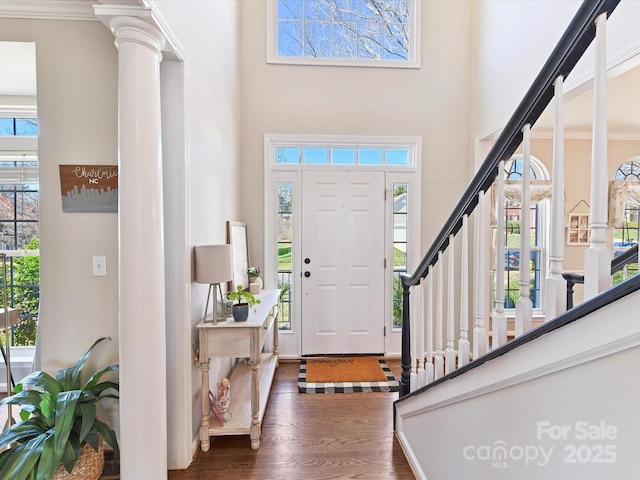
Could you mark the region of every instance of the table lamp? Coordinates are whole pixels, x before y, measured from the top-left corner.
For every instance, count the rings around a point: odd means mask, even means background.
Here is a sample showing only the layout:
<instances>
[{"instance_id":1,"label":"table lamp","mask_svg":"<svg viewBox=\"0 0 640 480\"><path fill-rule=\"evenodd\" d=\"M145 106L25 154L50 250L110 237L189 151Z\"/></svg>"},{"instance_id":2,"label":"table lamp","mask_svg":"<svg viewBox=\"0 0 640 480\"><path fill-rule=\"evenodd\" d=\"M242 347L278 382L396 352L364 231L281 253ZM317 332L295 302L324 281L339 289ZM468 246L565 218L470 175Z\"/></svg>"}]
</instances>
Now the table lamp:
<instances>
[{"instance_id":1,"label":"table lamp","mask_svg":"<svg viewBox=\"0 0 640 480\"><path fill-rule=\"evenodd\" d=\"M206 321L210 296L212 289L216 284L220 295L220 303L224 304L220 284L231 281L233 277L232 256L231 245L227 244L219 245L204 245L195 247L195 259L196 283L209 284L207 299L203 321ZM218 310L214 298L213 319L213 323L216 324L218 319Z\"/></svg>"}]
</instances>

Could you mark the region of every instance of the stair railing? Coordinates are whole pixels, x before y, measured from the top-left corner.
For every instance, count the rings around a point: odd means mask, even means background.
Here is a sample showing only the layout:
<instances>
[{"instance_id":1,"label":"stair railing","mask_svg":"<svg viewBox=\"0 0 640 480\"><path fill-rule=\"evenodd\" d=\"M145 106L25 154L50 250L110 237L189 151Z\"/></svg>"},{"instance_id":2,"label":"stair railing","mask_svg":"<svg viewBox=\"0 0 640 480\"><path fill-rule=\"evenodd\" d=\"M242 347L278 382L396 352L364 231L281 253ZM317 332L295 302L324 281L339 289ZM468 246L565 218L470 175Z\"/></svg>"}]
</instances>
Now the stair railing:
<instances>
[{"instance_id":1,"label":"stair railing","mask_svg":"<svg viewBox=\"0 0 640 480\"><path fill-rule=\"evenodd\" d=\"M454 257L450 250L459 231L464 228L463 238L467 236L467 220L477 207L483 205L484 197L500 172L500 163L510 158L523 141L524 133L532 127L554 97L557 87L556 82L567 77L596 36L596 19L602 16L608 18L618 4L620 0L586 0L581 6L525 96L508 122L442 228L415 271L412 275L401 274L403 296L402 333L402 373L400 381L400 397L410 392L412 369L425 369L425 362L420 358L412 359L410 300L411 289L419 286L422 280L433 273L434 268L438 271L438 291L435 295L442 298L443 289L441 276L444 268L442 259L447 251L450 273L454 271L452 266ZM435 378L441 375L439 365L444 364L446 374L451 366L451 333L449 329L451 321L447 319L447 351L442 350L444 340L436 335L436 352L427 351L427 366L432 367L431 358L435 358ZM484 318L476 313L474 328L473 357L477 358L486 353L487 334ZM480 247L480 264L475 265L479 276L475 281L479 285L486 283L483 275L489 270L481 267L484 256ZM442 336L442 308L437 307L436 329ZM448 280L448 302L453 296L453 280ZM461 346L458 353L458 360L463 364L468 360L459 354L465 348ZM463 279L469 270L463 260L461 268ZM426 303L433 301L430 282ZM483 302L482 294L476 293L476 302ZM481 207L476 215L482 219L484 215ZM463 242L463 258L467 245ZM476 305L476 311L484 311ZM461 325L467 320L461 318ZM425 352L420 346L418 352ZM422 337L418 343L425 342ZM447 352L449 360L446 365Z\"/></svg>"},{"instance_id":2,"label":"stair railing","mask_svg":"<svg viewBox=\"0 0 640 480\"><path fill-rule=\"evenodd\" d=\"M614 258L611 262L611 276L620 271L623 271L623 279L625 279L629 276L628 267L631 265L638 263L638 245L636 244ZM565 272L561 275L565 278L567 284L566 289L566 299L567 309L573 308L574 304L573 293L574 295L574 288L576 284L584 284L584 274L576 272Z\"/></svg>"}]
</instances>

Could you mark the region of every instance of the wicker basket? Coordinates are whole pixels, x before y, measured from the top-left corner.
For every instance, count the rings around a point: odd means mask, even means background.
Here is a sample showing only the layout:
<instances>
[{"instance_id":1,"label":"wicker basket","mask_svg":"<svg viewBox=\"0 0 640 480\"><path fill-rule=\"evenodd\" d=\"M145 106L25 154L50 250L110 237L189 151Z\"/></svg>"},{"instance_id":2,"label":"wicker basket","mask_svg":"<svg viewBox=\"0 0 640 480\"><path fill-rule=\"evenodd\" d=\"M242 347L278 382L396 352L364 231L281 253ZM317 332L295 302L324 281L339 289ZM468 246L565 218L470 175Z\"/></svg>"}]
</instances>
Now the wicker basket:
<instances>
[{"instance_id":1,"label":"wicker basket","mask_svg":"<svg viewBox=\"0 0 640 480\"><path fill-rule=\"evenodd\" d=\"M79 459L70 475L61 463L52 477L53 480L95 480L99 479L102 473L104 464L104 448L102 436L99 436L99 443L97 453L87 442L81 447Z\"/></svg>"}]
</instances>

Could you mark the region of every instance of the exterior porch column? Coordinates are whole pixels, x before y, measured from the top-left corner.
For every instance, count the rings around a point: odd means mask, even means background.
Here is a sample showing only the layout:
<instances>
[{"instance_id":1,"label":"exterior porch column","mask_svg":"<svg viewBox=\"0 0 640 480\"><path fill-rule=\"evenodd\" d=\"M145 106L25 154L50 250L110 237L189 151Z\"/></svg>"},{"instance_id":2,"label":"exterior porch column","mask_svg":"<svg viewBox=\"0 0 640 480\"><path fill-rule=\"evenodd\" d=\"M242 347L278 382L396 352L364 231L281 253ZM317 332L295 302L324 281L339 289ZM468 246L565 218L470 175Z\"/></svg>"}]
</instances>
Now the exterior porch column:
<instances>
[{"instance_id":1,"label":"exterior porch column","mask_svg":"<svg viewBox=\"0 0 640 480\"><path fill-rule=\"evenodd\" d=\"M116 16L109 21L118 51L119 183L119 285L120 307L119 329L120 341L120 422L121 476L128 479L153 480L167 478L167 420L165 294L161 129L160 63L165 40L158 28L135 16Z\"/></svg>"}]
</instances>

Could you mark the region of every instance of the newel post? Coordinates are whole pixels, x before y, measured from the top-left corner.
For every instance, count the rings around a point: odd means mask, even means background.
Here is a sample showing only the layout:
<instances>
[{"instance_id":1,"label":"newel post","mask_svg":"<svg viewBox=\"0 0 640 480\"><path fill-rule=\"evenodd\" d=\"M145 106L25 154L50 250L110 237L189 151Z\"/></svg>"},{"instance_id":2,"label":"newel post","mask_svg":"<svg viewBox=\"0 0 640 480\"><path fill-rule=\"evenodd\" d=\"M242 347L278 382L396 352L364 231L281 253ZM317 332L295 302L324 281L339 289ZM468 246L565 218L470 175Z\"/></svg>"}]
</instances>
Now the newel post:
<instances>
[{"instance_id":1,"label":"newel post","mask_svg":"<svg viewBox=\"0 0 640 480\"><path fill-rule=\"evenodd\" d=\"M401 359L402 373L399 383L400 383L399 398L409 393L410 389L411 347L410 317L409 304L410 287L405 283L406 277L402 275L400 276L403 291L402 306L402 338Z\"/></svg>"}]
</instances>

